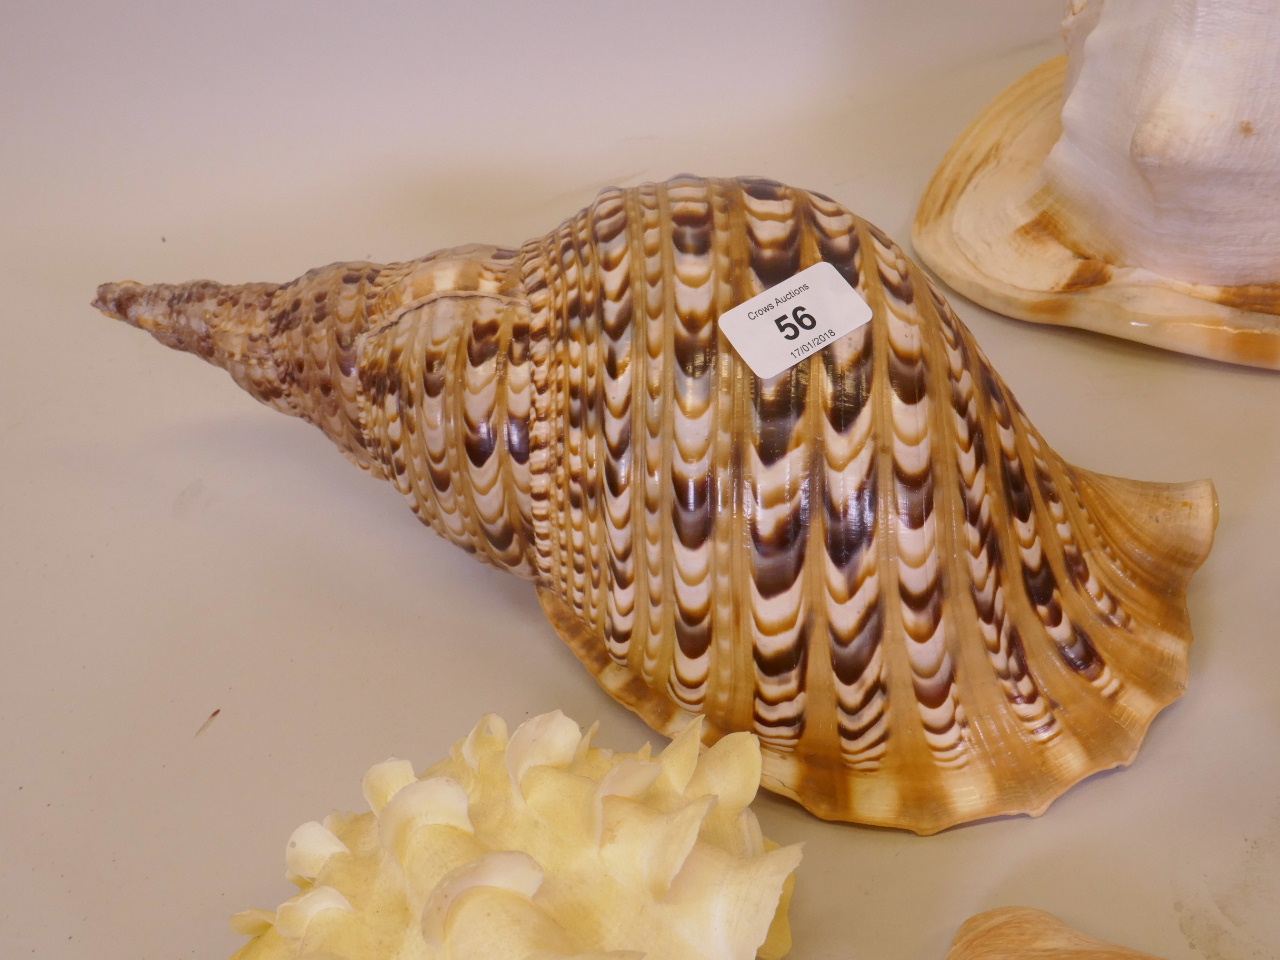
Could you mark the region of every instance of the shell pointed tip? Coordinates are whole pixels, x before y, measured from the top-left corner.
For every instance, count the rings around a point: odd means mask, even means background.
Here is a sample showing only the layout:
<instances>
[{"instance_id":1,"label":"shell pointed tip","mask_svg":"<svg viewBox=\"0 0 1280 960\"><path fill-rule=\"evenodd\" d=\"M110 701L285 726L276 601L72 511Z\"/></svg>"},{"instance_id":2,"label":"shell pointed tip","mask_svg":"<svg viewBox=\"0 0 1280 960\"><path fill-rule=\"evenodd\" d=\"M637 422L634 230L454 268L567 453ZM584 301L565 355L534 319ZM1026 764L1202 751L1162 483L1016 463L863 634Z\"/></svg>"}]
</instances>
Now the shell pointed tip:
<instances>
[{"instance_id":1,"label":"shell pointed tip","mask_svg":"<svg viewBox=\"0 0 1280 960\"><path fill-rule=\"evenodd\" d=\"M130 315L130 307L137 299L143 288L140 284L131 281L104 283L97 288L96 295L90 305L110 317L137 325Z\"/></svg>"}]
</instances>

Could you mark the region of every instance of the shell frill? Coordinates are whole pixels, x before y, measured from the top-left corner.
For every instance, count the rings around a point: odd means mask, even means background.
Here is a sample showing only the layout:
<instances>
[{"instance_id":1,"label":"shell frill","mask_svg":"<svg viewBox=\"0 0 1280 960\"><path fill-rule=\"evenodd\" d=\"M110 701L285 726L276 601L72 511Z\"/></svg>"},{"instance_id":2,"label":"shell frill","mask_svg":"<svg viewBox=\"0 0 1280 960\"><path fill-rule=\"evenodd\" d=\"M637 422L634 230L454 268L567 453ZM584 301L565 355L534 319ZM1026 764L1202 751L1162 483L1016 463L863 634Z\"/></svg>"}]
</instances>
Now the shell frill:
<instances>
[{"instance_id":1,"label":"shell frill","mask_svg":"<svg viewBox=\"0 0 1280 960\"><path fill-rule=\"evenodd\" d=\"M800 847L779 848L765 840L748 805L758 789L759 749L749 734L725 739L700 757L696 725L653 759L647 748L630 755L594 748L575 723L557 712L531 719L510 734L499 717L487 715L445 760L417 776L408 762L393 759L377 765L365 777L364 792L372 812L331 816L295 830L286 850L287 875L301 891L274 911L251 910L233 917L233 927L253 937L235 960L272 960L317 956L341 960L393 957L405 960L516 960L566 958L581 960L740 960L781 958L791 947L786 912Z\"/></svg>"},{"instance_id":2,"label":"shell frill","mask_svg":"<svg viewBox=\"0 0 1280 960\"><path fill-rule=\"evenodd\" d=\"M281 390L274 404L318 423L364 468L393 480L422 520L481 559L534 580L554 628L613 696L669 735L702 714L708 741L742 729L761 737L764 783L824 817L934 832L957 823L1008 813L1038 813L1080 778L1131 761L1153 716L1184 691L1189 634L1185 585L1209 550L1217 509L1211 483L1167 485L1119 480L1069 466L1050 449L935 287L886 235L824 196L760 179L681 179L605 192L575 217L516 251L471 247L388 268L332 266L228 312L233 358L267 355ZM754 377L717 328L719 314L820 260L832 264L874 311L871 322L769 381ZM109 291L102 308L163 333L179 321L126 308Z\"/></svg>"},{"instance_id":3,"label":"shell frill","mask_svg":"<svg viewBox=\"0 0 1280 960\"><path fill-rule=\"evenodd\" d=\"M988 911L970 918L957 933L946 960L1159 960L1151 955L1100 941L1076 931L1051 914L1041 910L1022 907L1007 907Z\"/></svg>"}]
</instances>

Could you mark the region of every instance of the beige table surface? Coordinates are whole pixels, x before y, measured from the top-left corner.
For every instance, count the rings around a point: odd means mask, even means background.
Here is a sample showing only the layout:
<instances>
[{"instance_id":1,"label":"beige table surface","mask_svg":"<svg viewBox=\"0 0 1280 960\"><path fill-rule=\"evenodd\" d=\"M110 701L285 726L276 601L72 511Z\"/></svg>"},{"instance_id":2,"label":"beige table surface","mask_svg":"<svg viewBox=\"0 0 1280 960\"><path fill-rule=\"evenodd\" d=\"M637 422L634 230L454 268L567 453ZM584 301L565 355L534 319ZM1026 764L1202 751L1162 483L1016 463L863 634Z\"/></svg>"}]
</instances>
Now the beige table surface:
<instances>
[{"instance_id":1,"label":"beige table surface","mask_svg":"<svg viewBox=\"0 0 1280 960\"><path fill-rule=\"evenodd\" d=\"M283 846L294 826L335 808L360 809L363 770L393 754L427 765L488 710L517 721L558 706L583 723L601 720L601 743L631 750L651 734L603 694L549 628L528 584L479 566L419 525L391 486L361 476L313 428L260 407L219 372L98 315L87 305L101 280L286 279L334 259L403 259L464 241L517 242L545 232L608 184L630 184L680 173L762 174L829 193L905 242L917 197L953 136L1001 88L1057 50L1058 0L611 4L235 2L204 5L121 0L8 6L0 20L0 645L0 956L148 960L228 956L242 941L226 927L231 912L284 899ZM793 913L796 959L940 960L957 926L975 911L1013 903L1044 907L1091 933L1175 960L1280 957L1280 635L1280 377L998 318L957 297L954 304L1047 438L1069 460L1097 471L1144 479L1214 478L1222 505L1216 547L1190 591L1195 634L1189 694L1159 718L1134 765L1076 786L1041 818L991 821L930 837L823 823L771 795L756 804L768 836L807 843Z\"/></svg>"}]
</instances>

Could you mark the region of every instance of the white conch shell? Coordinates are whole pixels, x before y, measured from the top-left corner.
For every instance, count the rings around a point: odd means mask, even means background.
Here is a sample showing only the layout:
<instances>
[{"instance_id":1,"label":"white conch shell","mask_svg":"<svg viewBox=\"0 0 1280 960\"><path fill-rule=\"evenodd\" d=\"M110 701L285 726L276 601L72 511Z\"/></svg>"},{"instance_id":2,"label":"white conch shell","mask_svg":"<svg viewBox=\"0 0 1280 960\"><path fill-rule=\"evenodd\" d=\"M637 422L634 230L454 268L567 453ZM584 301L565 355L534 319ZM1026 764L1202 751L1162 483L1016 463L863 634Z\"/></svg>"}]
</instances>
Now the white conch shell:
<instances>
[{"instance_id":1,"label":"white conch shell","mask_svg":"<svg viewBox=\"0 0 1280 960\"><path fill-rule=\"evenodd\" d=\"M1064 26L1068 57L1037 68L994 101L957 140L924 196L916 223L915 246L925 261L957 289L986 307L1023 319L1074 325L1191 353L1259 366L1280 367L1280 70L1280 1L1262 0L1072 0Z\"/></svg>"},{"instance_id":2,"label":"white conch shell","mask_svg":"<svg viewBox=\"0 0 1280 960\"><path fill-rule=\"evenodd\" d=\"M445 760L416 777L407 761L390 760L372 767L363 784L372 813L329 816L324 823L306 822L291 836L286 853L287 875L302 891L275 911L249 910L233 917L233 928L254 938L236 956L237 960L323 956L335 960L467 960L593 960L743 960L782 957L791 947L786 914L800 846L780 848L764 839L748 804L755 796L761 769L759 743L749 733L725 737L699 757L700 719L692 724L653 760L647 747L632 755L590 747L591 736L558 711L529 720L509 736L502 718L487 715Z\"/></svg>"},{"instance_id":3,"label":"white conch shell","mask_svg":"<svg viewBox=\"0 0 1280 960\"><path fill-rule=\"evenodd\" d=\"M1151 955L1106 943L1080 933L1045 911L1022 907L1006 907L985 912L969 919L958 931L946 960L1158 960Z\"/></svg>"}]
</instances>

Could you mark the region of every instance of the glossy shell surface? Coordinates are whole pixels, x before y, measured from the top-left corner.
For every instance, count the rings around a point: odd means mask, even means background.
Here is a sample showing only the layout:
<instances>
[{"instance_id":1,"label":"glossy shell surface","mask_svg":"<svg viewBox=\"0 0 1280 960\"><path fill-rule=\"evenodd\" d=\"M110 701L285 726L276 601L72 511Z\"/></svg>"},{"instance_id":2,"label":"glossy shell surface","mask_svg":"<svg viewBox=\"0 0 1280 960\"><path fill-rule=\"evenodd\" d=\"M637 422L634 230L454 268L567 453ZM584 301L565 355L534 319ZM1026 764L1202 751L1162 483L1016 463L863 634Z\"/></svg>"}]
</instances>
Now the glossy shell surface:
<instances>
[{"instance_id":1,"label":"glossy shell surface","mask_svg":"<svg viewBox=\"0 0 1280 960\"><path fill-rule=\"evenodd\" d=\"M738 729L757 733L764 747L763 782L822 816L933 832L957 823L1007 813L1038 813L1081 777L1131 761L1153 715L1183 692L1190 635L1184 588L1210 546L1217 508L1210 483L1147 484L1101 476L1066 464L1049 448L934 286L889 238L830 199L769 181L681 179L609 192L549 234L515 249L466 247L394 266L336 265L277 288L103 287L101 308L227 367L261 399L318 423L363 468L394 481L422 520L481 559L533 580L554 627L612 695L668 735L703 715L708 742ZM873 308L872 322L770 381L754 377L716 327L719 314L820 260L829 261Z\"/></svg>"}]
</instances>

